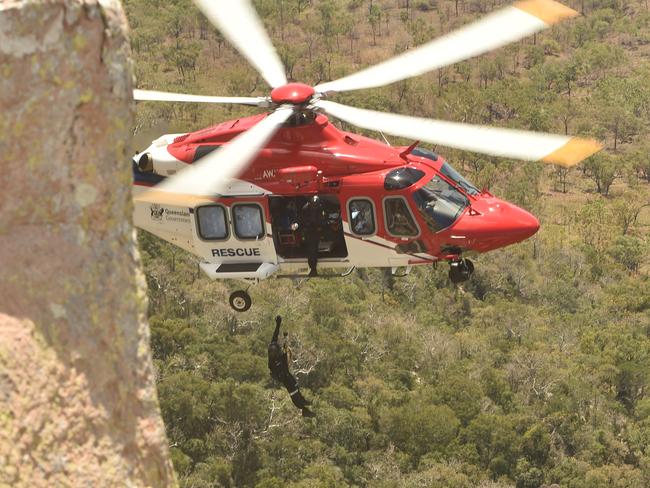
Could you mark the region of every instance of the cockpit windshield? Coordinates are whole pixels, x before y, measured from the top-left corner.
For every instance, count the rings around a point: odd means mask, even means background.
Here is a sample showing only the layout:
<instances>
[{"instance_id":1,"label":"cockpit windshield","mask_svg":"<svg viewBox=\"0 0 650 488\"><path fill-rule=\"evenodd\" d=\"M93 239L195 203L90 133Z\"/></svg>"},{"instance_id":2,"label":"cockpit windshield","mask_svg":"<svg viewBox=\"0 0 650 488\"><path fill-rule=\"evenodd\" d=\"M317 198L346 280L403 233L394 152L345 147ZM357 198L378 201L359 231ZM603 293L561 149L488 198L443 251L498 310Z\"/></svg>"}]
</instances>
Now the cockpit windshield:
<instances>
[{"instance_id":1,"label":"cockpit windshield","mask_svg":"<svg viewBox=\"0 0 650 488\"><path fill-rule=\"evenodd\" d=\"M427 225L432 232L437 232L451 226L458 218L462 212L469 204L469 199L437 174L423 187L412 194L419 211L423 217Z\"/></svg>"},{"instance_id":2,"label":"cockpit windshield","mask_svg":"<svg viewBox=\"0 0 650 488\"><path fill-rule=\"evenodd\" d=\"M452 181L468 194L474 196L480 194L479 190L452 167L449 163L445 162L439 171L446 177ZM438 161L438 155L431 151L419 147L412 150L411 154L428 159L432 161Z\"/></svg>"},{"instance_id":3,"label":"cockpit windshield","mask_svg":"<svg viewBox=\"0 0 650 488\"><path fill-rule=\"evenodd\" d=\"M448 178L454 182L462 189L470 195L475 196L481 192L472 184L456 171L449 163L445 162L441 167L440 171L444 176Z\"/></svg>"}]
</instances>

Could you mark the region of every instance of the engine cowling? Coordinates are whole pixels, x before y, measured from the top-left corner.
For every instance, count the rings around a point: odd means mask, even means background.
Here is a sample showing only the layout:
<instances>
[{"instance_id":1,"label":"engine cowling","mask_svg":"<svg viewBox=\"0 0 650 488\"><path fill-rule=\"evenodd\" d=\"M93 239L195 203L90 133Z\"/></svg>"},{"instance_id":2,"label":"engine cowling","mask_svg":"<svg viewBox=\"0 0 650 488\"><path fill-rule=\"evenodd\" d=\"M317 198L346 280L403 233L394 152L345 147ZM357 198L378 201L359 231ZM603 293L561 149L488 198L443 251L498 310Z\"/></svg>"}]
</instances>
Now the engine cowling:
<instances>
[{"instance_id":1,"label":"engine cowling","mask_svg":"<svg viewBox=\"0 0 650 488\"><path fill-rule=\"evenodd\" d=\"M144 173L151 173L165 177L173 175L187 166L187 163L179 160L170 153L167 148L179 134L167 134L153 141L151 145L141 153L138 153L132 158L139 172Z\"/></svg>"}]
</instances>

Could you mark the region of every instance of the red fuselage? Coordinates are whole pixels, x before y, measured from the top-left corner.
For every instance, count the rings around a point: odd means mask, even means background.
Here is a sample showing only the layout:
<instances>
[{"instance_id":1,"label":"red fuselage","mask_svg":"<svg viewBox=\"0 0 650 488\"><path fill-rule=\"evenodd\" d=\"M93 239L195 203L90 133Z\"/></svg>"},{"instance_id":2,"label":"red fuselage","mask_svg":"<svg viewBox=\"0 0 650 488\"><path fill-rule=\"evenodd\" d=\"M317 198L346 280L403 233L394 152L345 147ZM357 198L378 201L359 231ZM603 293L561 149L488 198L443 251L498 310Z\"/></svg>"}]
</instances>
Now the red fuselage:
<instances>
[{"instance_id":1,"label":"red fuselage","mask_svg":"<svg viewBox=\"0 0 650 488\"><path fill-rule=\"evenodd\" d=\"M262 188L275 195L333 194L340 198L343 221L351 223L350 208L346 203L360 196L372 201L376 219L375 235L399 245L408 253L425 253L439 259L456 259L465 251L485 252L521 241L535 234L539 227L539 220L525 210L474 188L448 165L443 158L426 151L417 150L410 152L404 147L392 147L372 139L339 130L322 114L312 119L295 121L296 125L287 125L279 130L240 178ZM176 159L189 163L250 128L267 115L260 115L224 122L212 127L177 137L166 149ZM396 196L402 197L409 209L413 232L396 232L385 202ZM411 173L420 175L413 184L397 189L386 189L386 177L397 168L411 168Z\"/></svg>"}]
</instances>

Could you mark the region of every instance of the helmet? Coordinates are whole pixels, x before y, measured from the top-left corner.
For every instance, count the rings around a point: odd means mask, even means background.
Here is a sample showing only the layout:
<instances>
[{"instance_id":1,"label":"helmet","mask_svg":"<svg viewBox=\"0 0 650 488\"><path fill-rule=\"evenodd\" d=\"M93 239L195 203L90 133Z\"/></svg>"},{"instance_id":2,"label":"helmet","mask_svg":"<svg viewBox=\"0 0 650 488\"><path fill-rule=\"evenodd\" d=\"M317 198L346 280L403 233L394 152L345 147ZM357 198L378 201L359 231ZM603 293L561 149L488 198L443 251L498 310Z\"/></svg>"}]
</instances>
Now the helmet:
<instances>
[{"instance_id":1,"label":"helmet","mask_svg":"<svg viewBox=\"0 0 650 488\"><path fill-rule=\"evenodd\" d=\"M318 203L320 199L321 198L317 195L314 195L312 198L312 202L314 203Z\"/></svg>"}]
</instances>

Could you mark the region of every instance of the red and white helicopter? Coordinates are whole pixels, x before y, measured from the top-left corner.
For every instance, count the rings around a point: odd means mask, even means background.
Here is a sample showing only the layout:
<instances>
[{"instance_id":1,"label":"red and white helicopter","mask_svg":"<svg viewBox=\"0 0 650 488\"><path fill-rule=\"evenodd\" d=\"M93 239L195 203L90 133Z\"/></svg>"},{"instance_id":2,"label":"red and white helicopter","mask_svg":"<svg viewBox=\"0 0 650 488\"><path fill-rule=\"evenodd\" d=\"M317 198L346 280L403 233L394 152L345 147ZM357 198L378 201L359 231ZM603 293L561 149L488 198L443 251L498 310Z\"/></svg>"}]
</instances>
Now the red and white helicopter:
<instances>
[{"instance_id":1,"label":"red and white helicopter","mask_svg":"<svg viewBox=\"0 0 650 488\"><path fill-rule=\"evenodd\" d=\"M299 83L288 83L280 60L248 0L194 0L198 7L273 88L269 97L213 97L140 90L133 91L135 100L243 104L272 109L269 113L229 121L195 132L162 136L133 158L134 170L135 224L201 258L200 268L210 277L261 280L273 276L303 276L308 266L303 231L295 225L304 202L318 194L326 210L326 223L319 247L319 262L327 268L386 267L395 268L449 261L452 282L466 281L473 271L473 264L463 256L470 252L480 253L510 245L534 235L540 222L528 212L473 186L440 156L416 146L396 147L334 127L326 114L362 128L489 155L572 166L602 148L593 140L439 121L355 108L325 100L337 92L382 86L471 58L542 30L578 13L552 0L523 0L450 34L347 77L313 87ZM230 305L240 312L251 306L249 294L240 289L230 296Z\"/></svg>"}]
</instances>

